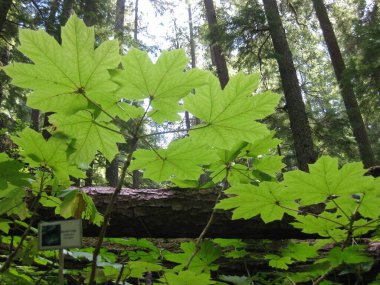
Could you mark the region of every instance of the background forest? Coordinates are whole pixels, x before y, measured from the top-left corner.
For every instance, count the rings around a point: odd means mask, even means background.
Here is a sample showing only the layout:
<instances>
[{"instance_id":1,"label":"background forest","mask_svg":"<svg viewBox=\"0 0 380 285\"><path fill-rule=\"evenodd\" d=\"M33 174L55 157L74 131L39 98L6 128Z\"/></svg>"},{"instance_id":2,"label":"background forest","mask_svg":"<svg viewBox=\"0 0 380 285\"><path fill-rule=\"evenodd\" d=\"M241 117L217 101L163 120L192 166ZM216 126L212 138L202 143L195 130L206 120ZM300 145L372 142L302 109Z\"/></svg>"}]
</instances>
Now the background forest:
<instances>
[{"instance_id":1,"label":"background forest","mask_svg":"<svg viewBox=\"0 0 380 285\"><path fill-rule=\"evenodd\" d=\"M377 190L380 181L362 174L378 176L380 157L380 13L377 0L292 0L238 0L234 1L124 0L0 0L0 67L0 103L0 191L0 216L1 284L57 284L56 252L38 254L37 245L25 246L24 242L32 241L37 216L52 215L41 208L55 208L55 213L65 218L81 217L102 228L91 228L86 232L99 238L86 240L87 249L66 251L74 265L65 274L67 284L241 284L377 284L378 259L367 252L357 237L367 237L375 231L373 242L378 240L379 206L363 202L364 196L371 195L372 204L380 200ZM284 214L297 220L292 226L310 234L329 239L312 243L275 243L276 253L266 251L268 240L255 245L253 251L263 250L265 265L255 263L249 253L251 243L237 239L203 239L208 237L229 236L216 231L208 235L209 225L195 225L194 233L186 236L173 232L171 237L199 237L196 241L175 242L174 250L149 240L110 238L132 235L112 225L106 234L108 223L111 218L112 206L123 187L141 189L189 188L191 192L203 188L218 188L218 192L204 198L216 202L218 209L233 210L233 219L248 219L260 215L264 223L282 219ZM127 74L138 82L139 78L129 66L148 66L160 74L175 57L178 63L170 74L177 90L175 105L153 95L119 98L117 102L128 110L128 115L117 112L96 96L96 91L80 87L74 93L85 98L86 107L60 105L51 96L43 102L36 97L47 93L42 84L23 81L20 66L31 66L41 60L44 52L31 49L32 41L39 43L49 58L50 37L64 46L73 35L92 36L79 19L88 27L94 26L96 52L106 45L124 56L121 61L110 56L103 70L108 70L112 81L122 89L134 85L122 78ZM233 131L214 129L215 142L207 142L209 148L222 151L220 162L214 159L215 155L196 140L212 141L214 137L206 132L215 118L210 110L209 122L205 115L208 102L195 100L204 93L205 80L212 90L235 97L222 108L229 110L240 93L255 94L256 102L236 103L235 113L226 115L224 127ZM110 132L98 133L101 143L94 143L94 154L78 153L79 129L67 127L84 110L100 120L98 126ZM68 137L74 138L64 151L67 155L79 154L63 171L52 161L38 162L30 145L51 146ZM77 187L111 187L115 190L108 208L92 193L68 189L71 185ZM171 169L153 171L152 154L164 161L172 157L185 162L170 174ZM271 198L254 199L248 191L264 191L273 194L271 211L264 206ZM244 234L253 230L249 226L236 237L275 239L273 232L266 235ZM322 174L329 178L318 194L306 184L308 179L318 185ZM31 188L9 204L14 189L6 188L13 183L18 187ZM306 238L286 228L278 238ZM258 125L246 126L245 115L252 115ZM31 33L25 29L46 31L49 37ZM216 210L206 211L211 225ZM283 195L291 188L304 193ZM245 113L244 104L258 108ZM254 133L262 133L266 137L253 140ZM255 210L246 210L246 201L251 202ZM16 200L25 206L24 214L19 214L20 206ZM207 76L201 70L209 70L216 77ZM219 202L225 190L229 198ZM294 265L293 275L284 273ZM189 59L188 64L182 52L177 49L183 49ZM311 226L313 222L323 224L320 228ZM259 127L264 125L269 129L268 133ZM64 173L69 181L60 180ZM94 207L101 207L102 216ZM136 237L145 236L136 230ZM158 64L148 65L149 59ZM109 137L112 147L105 143ZM198 149L192 156L190 149ZM349 194L349 199L338 200ZM70 108L79 112L71 114ZM140 73L148 74L148 68Z\"/></svg>"}]
</instances>

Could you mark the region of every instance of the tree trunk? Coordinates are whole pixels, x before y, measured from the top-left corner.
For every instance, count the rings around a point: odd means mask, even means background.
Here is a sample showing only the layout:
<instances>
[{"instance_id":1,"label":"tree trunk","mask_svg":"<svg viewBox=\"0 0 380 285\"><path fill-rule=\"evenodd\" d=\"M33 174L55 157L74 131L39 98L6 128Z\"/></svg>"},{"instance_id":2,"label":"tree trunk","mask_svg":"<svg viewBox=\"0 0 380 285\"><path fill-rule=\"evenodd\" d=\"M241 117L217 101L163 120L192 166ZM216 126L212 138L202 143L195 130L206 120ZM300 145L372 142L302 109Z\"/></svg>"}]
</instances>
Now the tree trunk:
<instances>
[{"instance_id":1,"label":"tree trunk","mask_svg":"<svg viewBox=\"0 0 380 285\"><path fill-rule=\"evenodd\" d=\"M124 36L124 28L125 8L125 0L117 0L116 5L116 15L114 29L116 39L117 37L122 43Z\"/></svg>"},{"instance_id":2,"label":"tree trunk","mask_svg":"<svg viewBox=\"0 0 380 285\"><path fill-rule=\"evenodd\" d=\"M375 165L375 159L361 114L353 89L350 76L346 72L346 68L333 28L328 16L327 10L324 4L323 0L312 0L314 8L316 12L330 56L336 77L339 84L348 117L355 139L358 144L361 158L366 168Z\"/></svg>"},{"instance_id":3,"label":"tree trunk","mask_svg":"<svg viewBox=\"0 0 380 285\"><path fill-rule=\"evenodd\" d=\"M93 180L93 170L94 172L93 165L93 161L89 166L87 170L86 171L86 177L84 182L84 186L88 187L92 186Z\"/></svg>"},{"instance_id":4,"label":"tree trunk","mask_svg":"<svg viewBox=\"0 0 380 285\"><path fill-rule=\"evenodd\" d=\"M227 66L225 58L219 45L216 40L217 39L212 39L211 45L210 50L211 48L211 56L214 60L217 71L218 76L222 89L228 84L229 78ZM204 4L206 12L206 16L209 28L209 31L213 31L217 24L217 20L213 0L204 0Z\"/></svg>"},{"instance_id":5,"label":"tree trunk","mask_svg":"<svg viewBox=\"0 0 380 285\"><path fill-rule=\"evenodd\" d=\"M0 34L3 30L4 24L5 24L8 12L12 4L12 0L3 0L1 1L0 2Z\"/></svg>"},{"instance_id":6,"label":"tree trunk","mask_svg":"<svg viewBox=\"0 0 380 285\"><path fill-rule=\"evenodd\" d=\"M60 17L59 15L59 20L60 26L64 26L69 18L73 12L73 8L74 6L75 0L64 0L62 4L62 11Z\"/></svg>"},{"instance_id":7,"label":"tree trunk","mask_svg":"<svg viewBox=\"0 0 380 285\"><path fill-rule=\"evenodd\" d=\"M107 237L150 237L173 238L197 238L207 223L215 202L218 192L214 189L132 189L124 188L115 202L110 224L107 230ZM284 221L276 221L265 225L260 218L256 218L248 220L237 220L231 221L231 212L218 211L214 222L207 233L207 237L236 238L259 238L274 239L297 238L306 238L311 236L301 232L290 225L291 217L287 216ZM103 213L109 201L114 189L110 187L88 187L81 189L92 197L98 210ZM97 236L100 229L94 226L85 226L84 231L84 236Z\"/></svg>"},{"instance_id":8,"label":"tree trunk","mask_svg":"<svg viewBox=\"0 0 380 285\"><path fill-rule=\"evenodd\" d=\"M109 186L114 187L116 187L118 183L119 171L118 159L116 158L114 158L111 163L108 163L107 161L106 172L106 179L108 182Z\"/></svg>"},{"instance_id":9,"label":"tree trunk","mask_svg":"<svg viewBox=\"0 0 380 285\"><path fill-rule=\"evenodd\" d=\"M135 4L134 19L134 39L137 45L138 39L138 22L139 6L139 0L135 0Z\"/></svg>"},{"instance_id":10,"label":"tree trunk","mask_svg":"<svg viewBox=\"0 0 380 285\"><path fill-rule=\"evenodd\" d=\"M88 26L94 26L97 21L96 10L96 1L94 0L85 0L84 7L84 14L83 19L84 23Z\"/></svg>"},{"instance_id":11,"label":"tree trunk","mask_svg":"<svg viewBox=\"0 0 380 285\"><path fill-rule=\"evenodd\" d=\"M263 0L265 12L269 27L269 31L271 36L278 64L283 87L290 124L294 142L296 155L299 169L304 171L308 171L308 163L313 163L316 159L316 155L314 151L312 138L308 120L306 114L305 105L302 99L301 91L295 69L292 54L289 47L286 36L279 13L276 0Z\"/></svg>"}]
</instances>

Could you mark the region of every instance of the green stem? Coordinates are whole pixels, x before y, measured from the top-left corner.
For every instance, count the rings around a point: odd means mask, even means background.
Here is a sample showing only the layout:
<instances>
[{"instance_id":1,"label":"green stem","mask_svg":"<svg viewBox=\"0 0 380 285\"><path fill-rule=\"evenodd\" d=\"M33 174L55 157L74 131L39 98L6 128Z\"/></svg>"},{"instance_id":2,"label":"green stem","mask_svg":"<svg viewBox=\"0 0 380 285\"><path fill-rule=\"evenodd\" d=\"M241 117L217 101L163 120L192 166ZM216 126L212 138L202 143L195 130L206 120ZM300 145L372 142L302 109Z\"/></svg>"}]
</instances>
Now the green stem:
<instances>
[{"instance_id":1,"label":"green stem","mask_svg":"<svg viewBox=\"0 0 380 285\"><path fill-rule=\"evenodd\" d=\"M5 273L10 267L13 260L18 253L22 247L24 242L32 228L32 226L35 222L37 220L36 215L37 211L39 208L39 201L41 197L44 186L45 177L45 173L43 170L42 175L38 194L34 202L31 206L31 210L33 208L32 217L29 223L20 240L18 245L14 251L10 254L0 270L0 273Z\"/></svg>"}]
</instances>

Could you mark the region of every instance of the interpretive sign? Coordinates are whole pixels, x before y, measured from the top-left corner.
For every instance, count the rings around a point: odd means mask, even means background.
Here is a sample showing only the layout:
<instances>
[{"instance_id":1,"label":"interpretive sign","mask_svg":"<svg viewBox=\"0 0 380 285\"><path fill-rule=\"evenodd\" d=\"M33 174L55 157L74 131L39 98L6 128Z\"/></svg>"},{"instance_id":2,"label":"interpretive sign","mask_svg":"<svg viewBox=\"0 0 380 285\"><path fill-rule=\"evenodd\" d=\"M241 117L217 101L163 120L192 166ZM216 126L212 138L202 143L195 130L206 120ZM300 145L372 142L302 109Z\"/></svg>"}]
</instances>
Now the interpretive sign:
<instances>
[{"instance_id":1,"label":"interpretive sign","mask_svg":"<svg viewBox=\"0 0 380 285\"><path fill-rule=\"evenodd\" d=\"M60 249L67 248L76 248L82 246L82 220L63 220L61 221L47 222L43 222L39 224L38 230L39 242L39 249L42 250Z\"/></svg>"}]
</instances>

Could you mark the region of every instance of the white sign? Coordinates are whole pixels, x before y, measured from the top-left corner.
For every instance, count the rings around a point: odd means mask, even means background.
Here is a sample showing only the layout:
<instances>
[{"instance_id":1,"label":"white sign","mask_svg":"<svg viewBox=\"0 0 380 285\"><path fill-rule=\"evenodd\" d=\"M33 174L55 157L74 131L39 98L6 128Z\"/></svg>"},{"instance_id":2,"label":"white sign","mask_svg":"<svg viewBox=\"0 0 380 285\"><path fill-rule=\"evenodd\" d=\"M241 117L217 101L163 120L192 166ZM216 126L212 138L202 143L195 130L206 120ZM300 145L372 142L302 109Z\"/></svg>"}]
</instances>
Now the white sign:
<instances>
[{"instance_id":1,"label":"white sign","mask_svg":"<svg viewBox=\"0 0 380 285\"><path fill-rule=\"evenodd\" d=\"M62 221L46 222L41 222L38 227L39 245L39 249L42 250L60 249L67 248L77 248L82 246L82 220L60 220Z\"/></svg>"}]
</instances>

